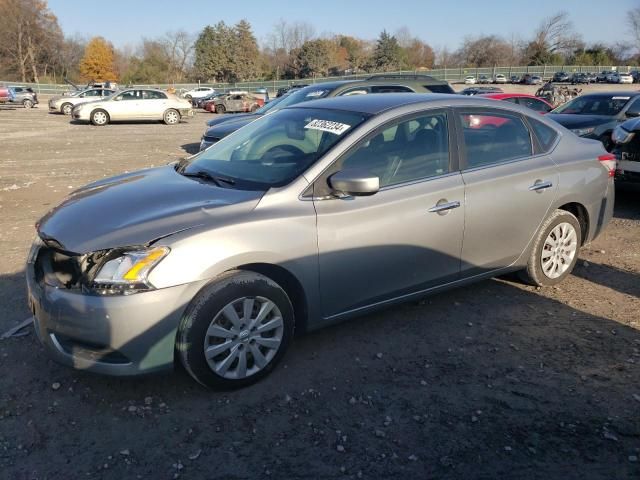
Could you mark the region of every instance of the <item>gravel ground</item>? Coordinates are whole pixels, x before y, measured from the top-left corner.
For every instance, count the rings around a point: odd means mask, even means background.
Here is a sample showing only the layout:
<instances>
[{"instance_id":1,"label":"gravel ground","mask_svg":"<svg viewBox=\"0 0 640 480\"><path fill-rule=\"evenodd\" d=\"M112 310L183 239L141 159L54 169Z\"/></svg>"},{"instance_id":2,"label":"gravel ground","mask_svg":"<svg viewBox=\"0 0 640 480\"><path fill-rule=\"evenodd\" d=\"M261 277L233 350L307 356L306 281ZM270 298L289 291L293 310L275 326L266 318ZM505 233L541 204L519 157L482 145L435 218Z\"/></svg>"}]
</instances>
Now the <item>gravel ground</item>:
<instances>
[{"instance_id":1,"label":"gravel ground","mask_svg":"<svg viewBox=\"0 0 640 480\"><path fill-rule=\"evenodd\" d=\"M50 361L32 334L0 341L0 477L14 479L147 478L151 479L358 478L499 478L626 479L640 476L640 189L619 189L614 220L598 240L583 249L575 274L557 288L534 289L511 279L488 280L313 333L297 340L281 365L264 382L230 394L206 391L181 372L133 379L114 379L73 371ZM173 127L156 124L119 124L101 128L70 124L64 116L47 114L45 105L31 111L0 109L0 334L28 316L22 267L37 219L73 189L101 177L171 161L196 148L208 114L198 113L194 119Z\"/></svg>"}]
</instances>

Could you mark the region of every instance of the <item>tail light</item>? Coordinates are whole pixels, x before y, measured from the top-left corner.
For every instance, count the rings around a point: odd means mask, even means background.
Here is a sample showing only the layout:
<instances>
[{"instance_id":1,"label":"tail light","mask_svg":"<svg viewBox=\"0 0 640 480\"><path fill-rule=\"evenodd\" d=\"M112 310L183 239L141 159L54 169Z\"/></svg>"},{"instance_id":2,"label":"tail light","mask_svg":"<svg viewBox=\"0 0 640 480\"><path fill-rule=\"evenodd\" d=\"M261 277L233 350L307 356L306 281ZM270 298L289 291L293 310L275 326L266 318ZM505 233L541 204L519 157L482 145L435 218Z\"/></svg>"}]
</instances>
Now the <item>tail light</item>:
<instances>
[{"instance_id":1,"label":"tail light","mask_svg":"<svg viewBox=\"0 0 640 480\"><path fill-rule=\"evenodd\" d=\"M609 177L615 177L616 162L617 164L615 155L611 154L598 155L598 159L602 166L608 171Z\"/></svg>"}]
</instances>

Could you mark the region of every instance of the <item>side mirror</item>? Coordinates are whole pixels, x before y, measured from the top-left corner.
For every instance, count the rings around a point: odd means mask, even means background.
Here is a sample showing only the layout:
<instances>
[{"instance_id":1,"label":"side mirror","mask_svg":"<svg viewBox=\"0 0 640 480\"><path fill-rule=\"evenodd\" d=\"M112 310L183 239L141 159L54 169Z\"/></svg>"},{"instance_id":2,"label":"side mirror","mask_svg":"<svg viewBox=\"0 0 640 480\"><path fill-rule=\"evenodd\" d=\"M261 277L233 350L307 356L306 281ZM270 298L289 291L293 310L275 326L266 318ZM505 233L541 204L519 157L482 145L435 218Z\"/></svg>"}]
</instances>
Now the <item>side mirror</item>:
<instances>
[{"instance_id":1,"label":"side mirror","mask_svg":"<svg viewBox=\"0 0 640 480\"><path fill-rule=\"evenodd\" d=\"M631 118L640 117L640 111L634 109L630 109L625 112L625 116L628 118Z\"/></svg>"},{"instance_id":2,"label":"side mirror","mask_svg":"<svg viewBox=\"0 0 640 480\"><path fill-rule=\"evenodd\" d=\"M372 195L378 192L380 187L379 177L371 174L369 171L362 169L347 169L349 170L340 171L334 174L329 178L328 182L331 188L336 192L344 195L355 196L367 196Z\"/></svg>"}]
</instances>

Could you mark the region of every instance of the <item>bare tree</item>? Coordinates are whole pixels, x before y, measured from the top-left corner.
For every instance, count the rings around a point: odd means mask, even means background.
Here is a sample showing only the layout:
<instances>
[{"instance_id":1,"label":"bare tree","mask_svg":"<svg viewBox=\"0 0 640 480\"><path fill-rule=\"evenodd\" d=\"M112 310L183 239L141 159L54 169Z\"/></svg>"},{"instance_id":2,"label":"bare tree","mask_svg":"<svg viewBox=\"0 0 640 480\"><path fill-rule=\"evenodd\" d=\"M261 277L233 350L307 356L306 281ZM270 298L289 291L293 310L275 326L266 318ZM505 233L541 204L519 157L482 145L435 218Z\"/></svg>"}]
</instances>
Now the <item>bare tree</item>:
<instances>
[{"instance_id":1,"label":"bare tree","mask_svg":"<svg viewBox=\"0 0 640 480\"><path fill-rule=\"evenodd\" d=\"M530 41L526 48L526 54L531 64L541 64L550 63L555 59L553 57L570 55L580 42L580 36L573 31L573 26L566 11L561 11L543 20L536 31L533 40Z\"/></svg>"},{"instance_id":2,"label":"bare tree","mask_svg":"<svg viewBox=\"0 0 640 480\"><path fill-rule=\"evenodd\" d=\"M167 32L161 42L163 44L170 67L169 77L179 82L183 80L189 67L193 60L194 41L193 36L183 30L172 32Z\"/></svg>"},{"instance_id":3,"label":"bare tree","mask_svg":"<svg viewBox=\"0 0 640 480\"><path fill-rule=\"evenodd\" d=\"M640 48L640 7L637 7L628 11L628 16L627 20L630 31L632 36L635 43L636 48Z\"/></svg>"}]
</instances>

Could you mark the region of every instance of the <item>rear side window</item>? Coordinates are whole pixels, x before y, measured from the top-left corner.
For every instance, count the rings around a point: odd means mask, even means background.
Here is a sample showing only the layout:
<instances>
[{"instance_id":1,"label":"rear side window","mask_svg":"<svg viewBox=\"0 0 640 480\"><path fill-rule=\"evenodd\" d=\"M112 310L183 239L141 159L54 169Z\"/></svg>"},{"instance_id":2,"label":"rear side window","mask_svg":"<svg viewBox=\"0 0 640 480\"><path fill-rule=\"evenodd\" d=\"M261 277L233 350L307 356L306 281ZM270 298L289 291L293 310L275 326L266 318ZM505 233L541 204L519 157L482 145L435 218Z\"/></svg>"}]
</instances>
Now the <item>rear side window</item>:
<instances>
[{"instance_id":1,"label":"rear side window","mask_svg":"<svg viewBox=\"0 0 640 480\"><path fill-rule=\"evenodd\" d=\"M370 89L371 93L401 93L405 92L407 93L411 93L414 91L408 87L404 86L386 86L371 86Z\"/></svg>"},{"instance_id":2,"label":"rear side window","mask_svg":"<svg viewBox=\"0 0 640 480\"><path fill-rule=\"evenodd\" d=\"M463 112L459 116L462 125L464 145L466 150L467 168L474 168L493 164L497 164L531 156L533 151L530 134L522 119L518 116L505 113L491 112L482 113L478 112L470 113Z\"/></svg>"},{"instance_id":3,"label":"rear side window","mask_svg":"<svg viewBox=\"0 0 640 480\"><path fill-rule=\"evenodd\" d=\"M548 152L554 144L556 140L558 135L556 131L552 128L539 121L532 118L529 118L528 120L543 150L543 152Z\"/></svg>"},{"instance_id":4,"label":"rear side window","mask_svg":"<svg viewBox=\"0 0 640 480\"><path fill-rule=\"evenodd\" d=\"M440 93L451 94L455 93L451 86L447 84L443 84L439 85L438 84L434 85L423 85L424 88L429 91L433 93Z\"/></svg>"},{"instance_id":5,"label":"rear side window","mask_svg":"<svg viewBox=\"0 0 640 480\"><path fill-rule=\"evenodd\" d=\"M537 99L525 97L520 97L518 101L520 105L524 106L540 113L547 113L553 109L549 105L542 101Z\"/></svg>"}]
</instances>

